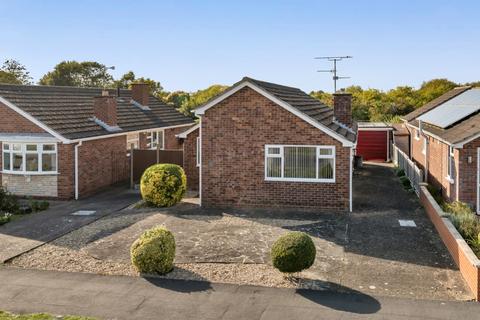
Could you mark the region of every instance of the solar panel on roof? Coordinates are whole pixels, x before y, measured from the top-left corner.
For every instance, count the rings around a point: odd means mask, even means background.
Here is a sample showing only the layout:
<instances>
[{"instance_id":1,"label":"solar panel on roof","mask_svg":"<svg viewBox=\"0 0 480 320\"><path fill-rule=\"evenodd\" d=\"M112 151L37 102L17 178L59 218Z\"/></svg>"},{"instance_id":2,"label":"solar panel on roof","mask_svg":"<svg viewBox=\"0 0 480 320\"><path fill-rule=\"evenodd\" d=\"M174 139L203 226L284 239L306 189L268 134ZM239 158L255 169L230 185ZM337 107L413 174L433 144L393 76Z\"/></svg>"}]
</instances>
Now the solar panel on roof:
<instances>
[{"instance_id":1,"label":"solar panel on roof","mask_svg":"<svg viewBox=\"0 0 480 320\"><path fill-rule=\"evenodd\" d=\"M417 119L441 128L445 128L475 113L480 110L480 89L471 89L451 99L432 110L427 112L419 117Z\"/></svg>"}]
</instances>

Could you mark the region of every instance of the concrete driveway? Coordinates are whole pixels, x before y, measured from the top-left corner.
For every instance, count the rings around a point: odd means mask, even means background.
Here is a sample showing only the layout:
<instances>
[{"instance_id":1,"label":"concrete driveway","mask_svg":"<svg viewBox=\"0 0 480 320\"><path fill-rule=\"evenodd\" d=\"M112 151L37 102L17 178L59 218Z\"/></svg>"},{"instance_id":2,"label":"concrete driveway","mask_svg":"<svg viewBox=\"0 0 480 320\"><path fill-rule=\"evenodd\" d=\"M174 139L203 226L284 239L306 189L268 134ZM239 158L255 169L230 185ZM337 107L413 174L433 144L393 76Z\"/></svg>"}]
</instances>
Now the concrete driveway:
<instances>
[{"instance_id":1,"label":"concrete driveway","mask_svg":"<svg viewBox=\"0 0 480 320\"><path fill-rule=\"evenodd\" d=\"M22 219L0 226L0 264L8 260L23 253L33 249L105 216L119 210L140 199L138 194L124 187L112 187L93 196L77 201L57 201L47 210L42 212L30 214ZM84 216L82 215L71 215L78 210L95 211L93 215Z\"/></svg>"},{"instance_id":2,"label":"concrete driveway","mask_svg":"<svg viewBox=\"0 0 480 320\"><path fill-rule=\"evenodd\" d=\"M446 300L469 300L473 297L415 196L405 192L389 167L367 165L356 173L354 179L354 212L350 214L319 213L275 210L204 210L191 203L184 203L167 209L130 209L117 212L18 258L13 260L14 265L33 268L115 274L135 274L130 263L129 250L131 243L146 229L162 224L174 232L177 244L176 269L169 277L224 282L284 286L283 278L270 267L269 251L272 244L280 235L289 230L303 231L311 235L317 247L317 258L312 268L299 274L298 285L305 288L345 291L355 290L370 295ZM402 227L398 220L412 220L417 227Z\"/></svg>"}]
</instances>

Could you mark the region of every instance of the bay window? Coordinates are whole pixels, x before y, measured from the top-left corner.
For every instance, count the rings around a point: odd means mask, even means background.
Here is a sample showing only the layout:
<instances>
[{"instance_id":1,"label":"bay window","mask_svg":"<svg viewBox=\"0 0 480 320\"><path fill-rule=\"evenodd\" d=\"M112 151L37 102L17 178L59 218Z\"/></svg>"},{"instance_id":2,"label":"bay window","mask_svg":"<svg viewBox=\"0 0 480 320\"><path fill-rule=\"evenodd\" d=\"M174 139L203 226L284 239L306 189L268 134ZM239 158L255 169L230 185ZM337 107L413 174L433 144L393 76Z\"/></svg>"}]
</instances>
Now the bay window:
<instances>
[{"instance_id":1,"label":"bay window","mask_svg":"<svg viewBox=\"0 0 480 320\"><path fill-rule=\"evenodd\" d=\"M3 143L2 166L3 172L7 173L30 174L35 174L44 173L48 174L57 172L57 153L56 144L26 143Z\"/></svg>"},{"instance_id":2,"label":"bay window","mask_svg":"<svg viewBox=\"0 0 480 320\"><path fill-rule=\"evenodd\" d=\"M335 146L307 146L285 145L267 145L265 148L265 179L273 181L294 181L317 182L335 182Z\"/></svg>"},{"instance_id":3,"label":"bay window","mask_svg":"<svg viewBox=\"0 0 480 320\"><path fill-rule=\"evenodd\" d=\"M156 131L152 131L148 133L147 138L148 142L147 144L148 148L153 149L157 149L157 147L160 149L164 149L164 132L163 130L160 130Z\"/></svg>"}]
</instances>

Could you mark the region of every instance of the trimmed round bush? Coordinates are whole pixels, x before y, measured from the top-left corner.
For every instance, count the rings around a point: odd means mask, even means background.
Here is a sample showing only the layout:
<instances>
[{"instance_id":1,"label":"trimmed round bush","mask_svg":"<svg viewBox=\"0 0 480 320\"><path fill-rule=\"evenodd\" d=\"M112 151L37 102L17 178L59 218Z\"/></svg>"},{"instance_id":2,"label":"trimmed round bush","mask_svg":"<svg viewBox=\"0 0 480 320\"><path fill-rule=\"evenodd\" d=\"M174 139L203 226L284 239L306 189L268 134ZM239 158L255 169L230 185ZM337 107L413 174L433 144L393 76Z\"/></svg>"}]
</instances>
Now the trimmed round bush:
<instances>
[{"instance_id":1,"label":"trimmed round bush","mask_svg":"<svg viewBox=\"0 0 480 320\"><path fill-rule=\"evenodd\" d=\"M314 262L316 254L316 248L310 236L302 232L290 232L281 236L273 245L271 249L271 257L273 266L283 273L290 273L299 272L312 266Z\"/></svg>"},{"instance_id":2,"label":"trimmed round bush","mask_svg":"<svg viewBox=\"0 0 480 320\"><path fill-rule=\"evenodd\" d=\"M143 199L147 204L159 207L167 207L172 206L179 202L183 197L186 191L186 176L183 169L179 166L174 164L156 164L146 169L141 178L140 185L141 194Z\"/></svg>"},{"instance_id":3,"label":"trimmed round bush","mask_svg":"<svg viewBox=\"0 0 480 320\"><path fill-rule=\"evenodd\" d=\"M144 232L132 245L130 250L132 263L140 273L149 274L165 274L172 271L176 248L174 236L170 231L163 227L156 227Z\"/></svg>"}]
</instances>

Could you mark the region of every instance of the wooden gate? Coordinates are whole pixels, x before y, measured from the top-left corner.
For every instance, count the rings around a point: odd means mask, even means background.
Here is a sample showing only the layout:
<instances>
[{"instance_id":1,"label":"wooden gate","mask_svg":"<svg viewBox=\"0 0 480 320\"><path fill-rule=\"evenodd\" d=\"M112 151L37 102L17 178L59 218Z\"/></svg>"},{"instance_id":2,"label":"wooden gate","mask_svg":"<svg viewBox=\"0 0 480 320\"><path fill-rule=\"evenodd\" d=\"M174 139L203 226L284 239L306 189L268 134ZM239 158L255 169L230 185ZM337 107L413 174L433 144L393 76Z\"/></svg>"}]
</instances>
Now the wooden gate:
<instances>
[{"instance_id":1,"label":"wooden gate","mask_svg":"<svg viewBox=\"0 0 480 320\"><path fill-rule=\"evenodd\" d=\"M132 168L131 169L131 181L135 184L139 183L141 177L143 173L146 169L152 165L159 163L169 163L178 165L183 166L183 150L146 150L134 149L131 153L132 158L131 161Z\"/></svg>"}]
</instances>

